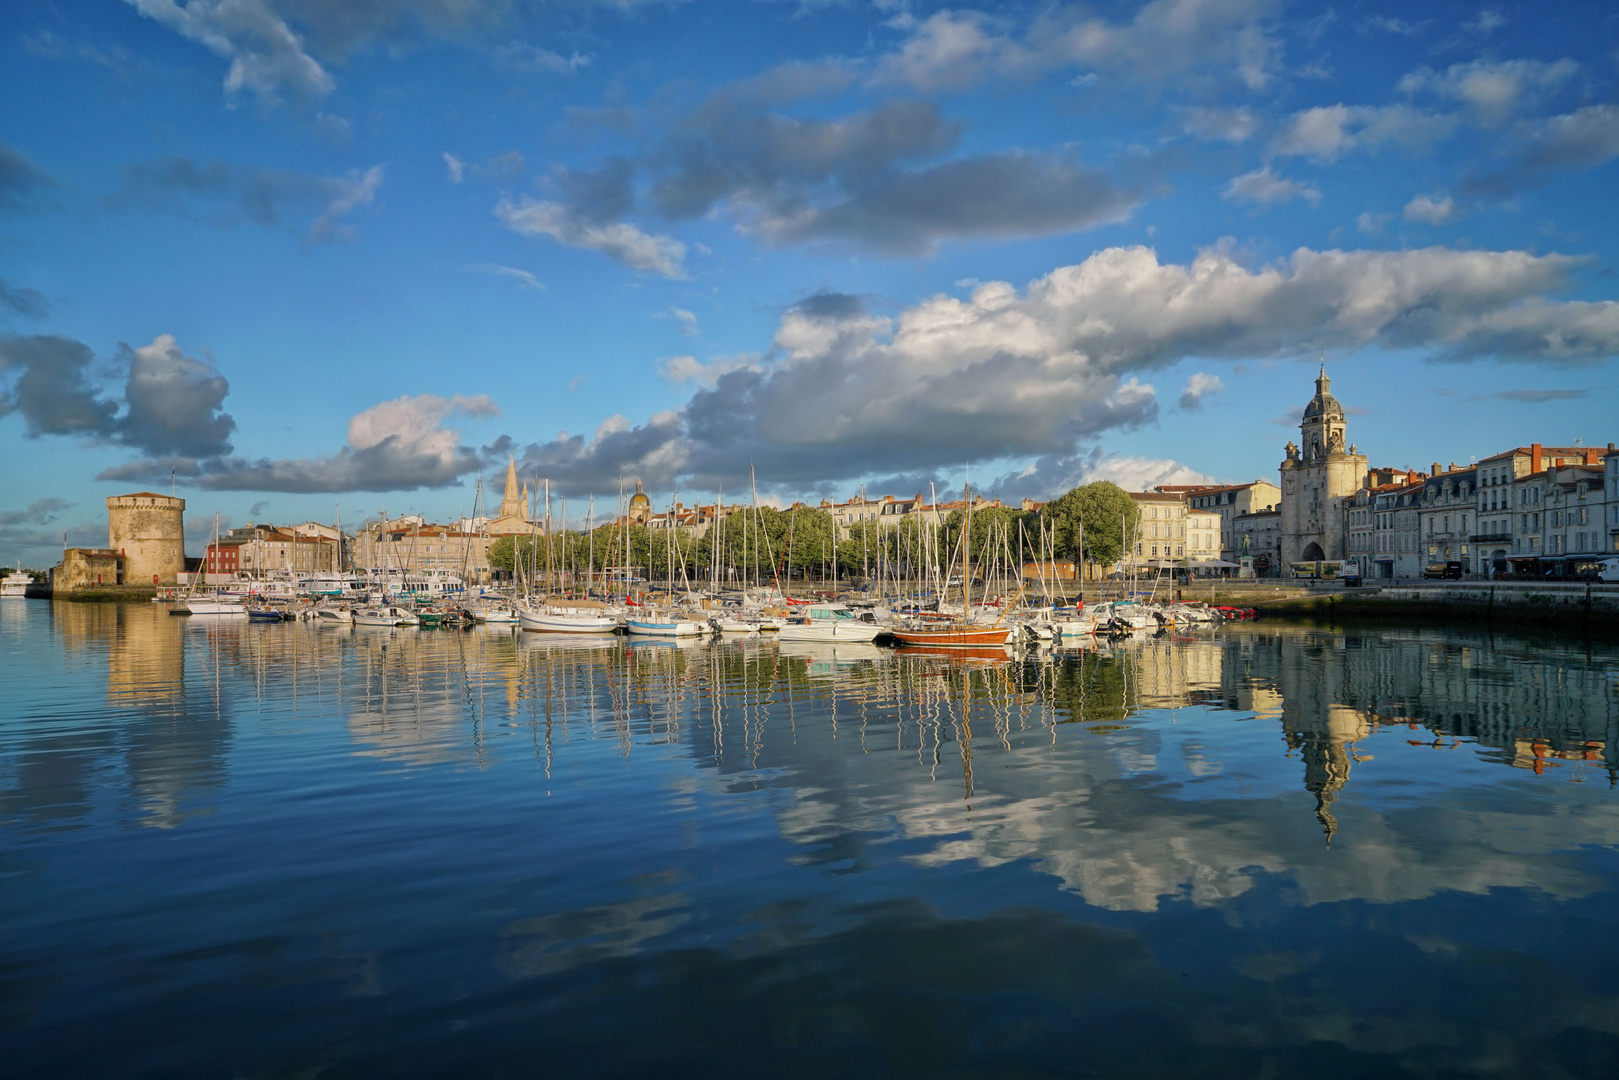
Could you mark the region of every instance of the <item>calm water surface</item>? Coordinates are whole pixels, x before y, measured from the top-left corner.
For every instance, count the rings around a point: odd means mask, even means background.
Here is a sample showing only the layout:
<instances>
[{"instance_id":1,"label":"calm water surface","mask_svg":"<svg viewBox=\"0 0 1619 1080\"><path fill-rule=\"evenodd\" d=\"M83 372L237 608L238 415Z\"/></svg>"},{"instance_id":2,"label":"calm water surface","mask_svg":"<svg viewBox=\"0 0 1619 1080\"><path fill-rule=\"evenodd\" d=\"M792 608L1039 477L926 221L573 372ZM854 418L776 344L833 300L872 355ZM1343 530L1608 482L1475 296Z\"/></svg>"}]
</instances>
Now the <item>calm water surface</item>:
<instances>
[{"instance_id":1,"label":"calm water surface","mask_svg":"<svg viewBox=\"0 0 1619 1080\"><path fill-rule=\"evenodd\" d=\"M504 631L445 632L173 618L156 609L4 600L0 612L0 1065L6 1077L751 1076L1619 1076L1619 690L1615 653L1544 641L1424 632L1346 634L1251 627L996 663L759 642L688 646L559 640Z\"/></svg>"}]
</instances>

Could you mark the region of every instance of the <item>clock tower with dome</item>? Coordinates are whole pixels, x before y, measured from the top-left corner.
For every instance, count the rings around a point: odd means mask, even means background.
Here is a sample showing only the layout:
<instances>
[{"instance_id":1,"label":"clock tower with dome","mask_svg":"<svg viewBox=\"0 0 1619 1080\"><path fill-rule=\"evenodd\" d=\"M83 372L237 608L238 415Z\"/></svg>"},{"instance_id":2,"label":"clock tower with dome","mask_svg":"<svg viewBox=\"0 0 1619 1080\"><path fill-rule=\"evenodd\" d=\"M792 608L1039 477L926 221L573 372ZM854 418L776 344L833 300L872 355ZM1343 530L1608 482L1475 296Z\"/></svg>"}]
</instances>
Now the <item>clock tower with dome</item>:
<instances>
[{"instance_id":1,"label":"clock tower with dome","mask_svg":"<svg viewBox=\"0 0 1619 1080\"><path fill-rule=\"evenodd\" d=\"M1346 445L1347 428L1344 409L1330 391L1330 382L1323 365L1316 381L1316 393L1305 408L1300 426L1300 444L1287 443L1286 456L1280 466L1282 571L1285 575L1295 561L1343 560L1348 552L1345 503L1353 497L1367 472L1368 459L1352 445Z\"/></svg>"}]
</instances>

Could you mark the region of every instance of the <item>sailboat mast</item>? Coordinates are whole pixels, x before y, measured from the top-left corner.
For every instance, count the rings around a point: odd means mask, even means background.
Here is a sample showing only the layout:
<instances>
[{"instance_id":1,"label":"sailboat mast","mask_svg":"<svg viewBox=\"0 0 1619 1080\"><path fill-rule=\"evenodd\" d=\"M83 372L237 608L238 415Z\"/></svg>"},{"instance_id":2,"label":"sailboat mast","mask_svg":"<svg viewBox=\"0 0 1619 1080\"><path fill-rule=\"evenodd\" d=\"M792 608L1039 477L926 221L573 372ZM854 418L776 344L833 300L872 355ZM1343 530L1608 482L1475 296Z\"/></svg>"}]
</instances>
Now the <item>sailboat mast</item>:
<instances>
[{"instance_id":1,"label":"sailboat mast","mask_svg":"<svg viewBox=\"0 0 1619 1080\"><path fill-rule=\"evenodd\" d=\"M966 504L962 545L964 619L970 620L970 564L969 559L971 528L972 502L968 485L964 483L964 500Z\"/></svg>"}]
</instances>

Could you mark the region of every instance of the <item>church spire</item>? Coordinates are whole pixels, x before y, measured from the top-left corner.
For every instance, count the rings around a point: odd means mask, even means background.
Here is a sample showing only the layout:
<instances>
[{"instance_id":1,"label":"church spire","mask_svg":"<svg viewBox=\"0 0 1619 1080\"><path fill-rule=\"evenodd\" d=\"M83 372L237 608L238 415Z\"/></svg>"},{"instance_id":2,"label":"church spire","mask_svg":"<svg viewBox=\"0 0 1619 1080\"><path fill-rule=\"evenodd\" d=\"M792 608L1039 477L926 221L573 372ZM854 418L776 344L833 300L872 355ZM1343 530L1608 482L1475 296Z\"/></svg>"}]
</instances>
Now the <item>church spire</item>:
<instances>
[{"instance_id":1,"label":"church spire","mask_svg":"<svg viewBox=\"0 0 1619 1080\"><path fill-rule=\"evenodd\" d=\"M509 455L509 462L499 514L501 518L521 517L523 513L523 503L516 470L514 456Z\"/></svg>"}]
</instances>

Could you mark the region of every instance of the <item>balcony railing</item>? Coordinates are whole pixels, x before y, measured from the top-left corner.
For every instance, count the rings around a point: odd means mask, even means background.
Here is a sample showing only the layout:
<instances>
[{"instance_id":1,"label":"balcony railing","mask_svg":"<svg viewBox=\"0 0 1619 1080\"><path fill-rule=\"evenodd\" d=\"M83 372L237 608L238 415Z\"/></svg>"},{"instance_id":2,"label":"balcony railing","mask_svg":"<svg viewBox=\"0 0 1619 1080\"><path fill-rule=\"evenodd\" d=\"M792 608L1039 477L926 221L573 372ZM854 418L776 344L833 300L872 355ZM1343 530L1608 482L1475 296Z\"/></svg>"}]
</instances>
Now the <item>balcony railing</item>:
<instances>
[{"instance_id":1,"label":"balcony railing","mask_svg":"<svg viewBox=\"0 0 1619 1080\"><path fill-rule=\"evenodd\" d=\"M1470 537L1470 541L1474 543L1493 543L1509 541L1512 537L1511 532L1501 532L1497 533L1475 534Z\"/></svg>"}]
</instances>

